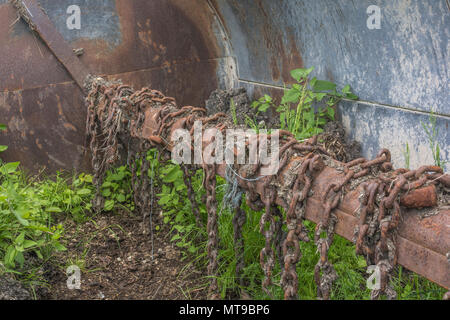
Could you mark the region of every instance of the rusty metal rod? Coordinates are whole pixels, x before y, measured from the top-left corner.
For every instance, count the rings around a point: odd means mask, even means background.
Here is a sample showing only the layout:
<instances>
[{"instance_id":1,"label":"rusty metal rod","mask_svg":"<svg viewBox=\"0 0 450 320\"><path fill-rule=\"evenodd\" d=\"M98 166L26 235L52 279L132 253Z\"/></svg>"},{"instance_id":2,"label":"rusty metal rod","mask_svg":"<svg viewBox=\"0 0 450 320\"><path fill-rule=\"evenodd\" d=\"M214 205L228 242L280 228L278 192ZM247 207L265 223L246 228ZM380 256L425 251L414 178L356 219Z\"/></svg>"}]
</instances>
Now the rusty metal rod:
<instances>
[{"instance_id":1,"label":"rusty metal rod","mask_svg":"<svg viewBox=\"0 0 450 320\"><path fill-rule=\"evenodd\" d=\"M447 289L450 289L450 267L446 255L450 250L450 239L448 229L450 222L450 211L441 209L436 215L421 219L420 210L402 207L403 221L399 227L397 247L398 251L398 263L406 268L419 274ZM321 200L330 181L338 183L344 180L345 174L333 167L344 166L340 162L332 160L336 164L332 167L327 166L313 179L312 190L313 195L308 198L306 205L306 219L316 223L320 222L323 209ZM351 241L353 237L354 230L358 223L357 212L360 204L358 198L362 191L361 185L352 190L348 190L339 206L335 211L338 221L336 228L336 233ZM136 128L135 122L131 124L133 137L146 139L159 145L163 142L154 139L158 126L157 116L162 108L148 108L145 113L145 119L142 128ZM401 203L410 207L419 206L436 205L436 190L433 186L415 190L416 197L407 196L402 198ZM277 204L284 207L292 196L292 189L285 192L279 192L276 199ZM298 159L292 158L277 177L277 182L283 185L283 176ZM264 183L260 181L254 181L254 189L260 196L264 196ZM226 176L226 164L218 165L217 173L222 177ZM238 179L239 184L244 190L248 189L248 182ZM169 130L172 132L184 121L180 120ZM163 143L166 149L171 151L171 145ZM204 139L203 148L207 146ZM420 201L416 201L418 194Z\"/></svg>"},{"instance_id":2,"label":"rusty metal rod","mask_svg":"<svg viewBox=\"0 0 450 320\"><path fill-rule=\"evenodd\" d=\"M450 288L450 268L446 255L450 250L450 242L448 228L450 224L449 217L450 210L441 210L438 214L428 218L420 219L420 213L417 209L402 210L404 220L399 229L398 244L398 263L440 285L448 289ZM84 91L84 82L89 74L88 69L83 65L43 11L36 0L11 1L17 5L22 6L25 10L17 8L19 12L33 30L37 32L53 53L69 72L80 88ZM356 215L359 204L357 200L361 191L359 186L355 191L347 193L340 205L335 211L338 221L336 228L337 233L350 241L353 237L353 231L358 222ZM312 186L313 196L308 198L306 206L306 218L316 223L321 220L322 205L320 200L324 192L324 187L328 185L330 179L343 179L344 175L333 168L327 167L315 178ZM405 207L421 207L436 204L436 190L424 189L415 190L400 200ZM288 193L276 199L277 204L282 205L292 196ZM221 165L218 170L219 174L225 178L225 166ZM154 142L153 135L148 134L139 136ZM263 195L264 191L257 186L258 194ZM146 126L147 133L152 131L150 126ZM244 190L247 186L240 181L241 186ZM259 187L263 186L260 182Z\"/></svg>"}]
</instances>

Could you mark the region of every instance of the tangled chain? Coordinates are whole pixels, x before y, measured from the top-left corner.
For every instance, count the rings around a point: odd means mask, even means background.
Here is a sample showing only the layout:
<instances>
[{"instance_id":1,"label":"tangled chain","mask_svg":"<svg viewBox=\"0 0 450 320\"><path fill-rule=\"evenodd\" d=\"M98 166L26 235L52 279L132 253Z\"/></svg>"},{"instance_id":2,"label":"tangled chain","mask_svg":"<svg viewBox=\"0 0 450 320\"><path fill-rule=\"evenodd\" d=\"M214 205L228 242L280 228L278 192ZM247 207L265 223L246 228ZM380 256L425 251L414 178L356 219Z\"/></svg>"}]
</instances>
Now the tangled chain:
<instances>
[{"instance_id":1,"label":"tangled chain","mask_svg":"<svg viewBox=\"0 0 450 320\"><path fill-rule=\"evenodd\" d=\"M119 134L122 130L125 122L124 115L124 105L132 92L130 87L121 85L120 83L109 83L101 79L93 81L88 95L86 100L87 106L87 139L90 139L89 144L92 155L92 166L94 170L94 183L97 187L97 192L94 201L94 208L97 210L103 206L103 200L100 194L100 188L103 182L105 173L112 165L118 161L119 155Z\"/></svg>"},{"instance_id":2,"label":"tangled chain","mask_svg":"<svg viewBox=\"0 0 450 320\"><path fill-rule=\"evenodd\" d=\"M271 297L270 289L276 258L282 267L281 282L284 292L285 299L296 299L298 292L297 265L301 258L300 241L309 242L308 231L304 226L306 203L311 194L314 180L322 171L330 159L325 149L317 144L317 136L301 144L288 131L280 131L280 163L277 175L258 177L262 163L226 168L235 174L232 195L235 212L233 220L236 261L236 276L241 286L245 284L242 273L245 266L242 230L246 220L246 213L241 207L241 199L233 199L245 192L246 204L255 211L265 209L258 226L266 244L260 253L260 263L264 273L262 288ZM106 170L121 159L121 154L127 153L127 162L132 172L132 184L135 203L144 216L151 206L148 151L156 146L160 151L159 156L164 157L170 147L169 138L174 129L188 129L193 137L195 121L202 121L202 131L212 126L222 131L233 126L226 114L220 113L207 117L205 109L189 106L181 108L177 107L173 98L166 97L158 91L146 88L134 92L130 87L96 78L89 82L87 131L97 193L95 208L101 207L100 187ZM369 265L375 264L381 270L381 287L371 293L374 300L384 293L390 298L395 298L395 292L389 285L391 273L397 261L396 244L396 231L401 219L400 196L425 185L441 183L442 169L428 166L414 171L402 169L393 172L389 150L381 150L376 159L369 161L363 158L352 161L344 165L342 174L337 181L330 181L322 197L322 215L314 233L314 241L320 256L314 272L318 299L329 299L337 274L328 258L328 253L332 243L337 219L334 213L348 190L361 186L360 206L358 210L359 223L354 232L357 253L365 256ZM218 166L204 163L201 167L205 173L203 183L206 192L208 275L211 279L208 296L212 299L219 298L217 281L219 240L216 188L216 178ZM192 185L192 178L198 167L183 164L182 168L190 202L198 225L203 225ZM278 193L281 188L289 189L291 196L278 208ZM280 175L289 163L290 179L280 186ZM148 111L152 119L146 116ZM273 135L266 135L267 140ZM237 184L240 191L236 193Z\"/></svg>"},{"instance_id":3,"label":"tangled chain","mask_svg":"<svg viewBox=\"0 0 450 320\"><path fill-rule=\"evenodd\" d=\"M380 288L372 290L371 299L377 299L384 293L388 299L395 299L397 294L390 284L391 274L397 262L396 237L398 228L401 218L401 208L399 202L401 192L408 192L421 187L427 183L432 184L436 182L435 177L443 172L440 167L432 166L425 166L415 170L401 169L378 176L378 181L362 183L362 192L359 198L360 206L358 210L359 222L355 229L354 238L356 245L356 253L364 255L369 266L376 265L380 272ZM382 150L378 158L371 162L360 160L347 164L347 168L357 163L364 170L383 161L390 160L389 150ZM380 168L386 172L392 167L385 161Z\"/></svg>"}]
</instances>

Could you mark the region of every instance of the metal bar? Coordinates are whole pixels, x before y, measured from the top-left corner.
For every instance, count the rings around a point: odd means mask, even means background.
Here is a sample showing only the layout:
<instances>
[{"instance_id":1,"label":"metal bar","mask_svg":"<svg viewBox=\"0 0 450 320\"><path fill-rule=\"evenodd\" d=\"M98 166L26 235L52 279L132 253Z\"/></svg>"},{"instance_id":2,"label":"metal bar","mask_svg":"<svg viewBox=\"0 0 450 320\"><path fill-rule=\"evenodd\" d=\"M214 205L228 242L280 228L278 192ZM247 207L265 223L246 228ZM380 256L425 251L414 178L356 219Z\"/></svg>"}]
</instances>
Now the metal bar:
<instances>
[{"instance_id":1,"label":"metal bar","mask_svg":"<svg viewBox=\"0 0 450 320\"><path fill-rule=\"evenodd\" d=\"M450 249L450 238L448 230L450 223L450 210L442 210L435 215L422 219L419 210L402 207L403 221L398 230L398 240L397 244L398 256L398 263L447 289L450 289L450 266L446 256ZM331 181L338 183L344 179L344 174L334 168L327 166L314 178L311 190L314 196L308 197L306 205L306 218L316 223L321 221L323 209L321 200L327 187ZM340 205L335 211L338 221L336 228L336 233L351 241L353 237L354 230L358 223L357 213L359 205L358 197L361 193L362 187L360 186L347 192ZM145 113L145 120L141 129L134 128L136 123L132 123L132 136L153 141L157 126L156 116L160 108L149 108ZM285 193L281 193L277 196L276 203L282 207L292 196L292 189ZM284 182L283 178L290 168L298 159L293 158L278 175L277 181L281 186ZM264 196L264 185L262 181L256 181L253 188L259 195ZM226 176L226 164L218 165L217 173L222 177ZM246 181L239 180L239 184L245 191L248 187ZM343 166L337 160L334 167ZM170 131L174 131L178 125L174 124ZM166 145L169 151L172 146ZM421 196L424 191L418 191ZM431 194L431 199L436 196ZM430 191L426 189L425 193Z\"/></svg>"},{"instance_id":2,"label":"metal bar","mask_svg":"<svg viewBox=\"0 0 450 320\"><path fill-rule=\"evenodd\" d=\"M56 58L61 62L80 88L84 91L84 83L89 74L89 70L87 68L74 53L72 49L55 27L36 0L22 0L20 1L13 1L14 5L24 19L30 26L41 38L47 45Z\"/></svg>"}]
</instances>

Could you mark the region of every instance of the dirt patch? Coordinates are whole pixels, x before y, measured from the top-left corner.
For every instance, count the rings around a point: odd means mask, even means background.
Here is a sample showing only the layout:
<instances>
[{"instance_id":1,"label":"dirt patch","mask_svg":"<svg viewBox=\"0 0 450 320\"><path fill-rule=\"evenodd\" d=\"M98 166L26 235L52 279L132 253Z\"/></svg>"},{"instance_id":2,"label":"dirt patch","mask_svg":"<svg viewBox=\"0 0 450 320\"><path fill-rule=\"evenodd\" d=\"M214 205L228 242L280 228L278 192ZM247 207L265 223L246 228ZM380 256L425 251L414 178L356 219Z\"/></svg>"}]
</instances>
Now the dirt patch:
<instances>
[{"instance_id":1,"label":"dirt patch","mask_svg":"<svg viewBox=\"0 0 450 320\"><path fill-rule=\"evenodd\" d=\"M332 158L342 162L348 162L361 157L361 147L360 143L356 141L352 141L347 138L345 130L343 126L340 122L334 121L326 124L323 133L319 135L319 141L321 145L325 148Z\"/></svg>"},{"instance_id":2,"label":"dirt patch","mask_svg":"<svg viewBox=\"0 0 450 320\"><path fill-rule=\"evenodd\" d=\"M198 269L187 262L181 262L182 252L177 248L172 246L169 241L169 232L158 217L154 219L153 227L160 226L160 231L154 231L153 259L151 238L146 225L147 233L143 230L142 217L126 212L118 214L103 214L97 217L94 222L88 222L84 224L77 224L68 220L65 225L66 231L65 244L69 251L60 254L56 261L46 267L45 274L52 288L40 296L41 299L60 300L113 300L117 299L134 300L153 300L206 299L208 282L205 276L207 271ZM81 290L68 290L66 268L73 263L81 267Z\"/></svg>"},{"instance_id":3,"label":"dirt patch","mask_svg":"<svg viewBox=\"0 0 450 320\"><path fill-rule=\"evenodd\" d=\"M270 109L264 113L256 114L256 109L251 107L251 102L245 88L235 88L237 89L223 90L218 89L212 92L209 98L206 102L206 108L209 116L221 112L226 113L232 120L231 101L232 98L236 108L236 114L238 125L245 125L247 116L249 118L257 124L264 122L264 125L268 128L279 128L279 117Z\"/></svg>"}]
</instances>

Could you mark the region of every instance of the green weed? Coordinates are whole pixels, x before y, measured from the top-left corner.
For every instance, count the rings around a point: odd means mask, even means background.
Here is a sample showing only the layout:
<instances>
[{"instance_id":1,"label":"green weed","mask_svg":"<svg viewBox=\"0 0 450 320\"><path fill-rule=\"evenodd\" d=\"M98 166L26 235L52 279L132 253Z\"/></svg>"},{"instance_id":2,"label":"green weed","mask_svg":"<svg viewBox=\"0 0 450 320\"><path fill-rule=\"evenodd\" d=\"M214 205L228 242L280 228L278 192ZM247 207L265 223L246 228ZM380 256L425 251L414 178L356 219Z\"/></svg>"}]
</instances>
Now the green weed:
<instances>
[{"instance_id":1,"label":"green weed","mask_svg":"<svg viewBox=\"0 0 450 320\"><path fill-rule=\"evenodd\" d=\"M432 109L430 112L429 118L427 123L421 122L423 129L424 129L428 139L430 148L434 159L435 165L440 167L444 169L445 164L448 162L441 159L441 149L439 143L437 142L437 138L439 131L436 125L437 119Z\"/></svg>"},{"instance_id":2,"label":"green weed","mask_svg":"<svg viewBox=\"0 0 450 320\"><path fill-rule=\"evenodd\" d=\"M410 150L408 142L407 142L405 146L405 152L404 150L403 154L405 161L405 168L410 169Z\"/></svg>"},{"instance_id":3,"label":"green weed","mask_svg":"<svg viewBox=\"0 0 450 320\"><path fill-rule=\"evenodd\" d=\"M243 202L242 206L248 217L243 230L245 267L243 271L245 287L240 287L235 274L236 263L234 246L233 213L222 204L226 182L223 178L217 177L217 196L219 216L219 260L218 281L222 298L238 297L239 292L243 290L254 299L283 299L284 294L280 285L281 267L277 262L273 271L271 298L262 290L261 285L264 274L259 262L260 249L264 247L265 241L259 230L259 223L262 213L253 211ZM275 106L273 99L267 94L251 105L259 112L266 112L270 107L277 107L280 114L281 128L293 132L298 139L306 139L320 132L323 125L330 120L334 120L334 107L342 98L358 99L346 85L339 94L334 83L314 79L308 80L313 68L292 70L291 74L297 82L292 89L286 90L280 107ZM207 237L206 231L197 226L182 178L182 172L177 165L161 165L156 174L160 177L161 189L159 204L164 211L164 222L171 226L171 241L180 247L186 249L183 259L191 259L202 268L207 265L206 249ZM370 299L370 291L367 287L366 261L363 257L355 255L355 245L337 234L329 252L329 259L333 264L339 277L332 287L331 299L340 300ZM399 267L392 281L400 299L441 299L446 290L417 275L406 271ZM302 257L297 267L299 278L299 298L309 300L316 299L317 291L314 279L314 268L319 258L316 245L312 242L300 242ZM202 199L205 194L202 184L203 172L199 171L193 180L196 199L199 206L204 224L206 223L206 209ZM256 131L261 129L255 121L247 117L246 124ZM311 222L305 221L305 225L308 229L312 240L315 225ZM314 106L322 103L316 113ZM290 108L295 103L296 109ZM409 145L407 151L409 160Z\"/></svg>"},{"instance_id":4,"label":"green weed","mask_svg":"<svg viewBox=\"0 0 450 320\"><path fill-rule=\"evenodd\" d=\"M285 89L284 95L279 106L276 106L273 99L269 96L265 95L257 101L253 102L252 106L257 109L257 112L265 112L271 107L275 107L280 116L280 125L281 129L290 131L299 140L305 139L323 132L323 127L329 120L333 121L335 117L335 110L332 108L343 98L354 100L359 98L352 93L349 85L347 85L338 93L336 84L315 78L310 79L310 75L314 67L307 69L296 69L291 71L291 76L298 82L293 85L291 89Z\"/></svg>"}]
</instances>

